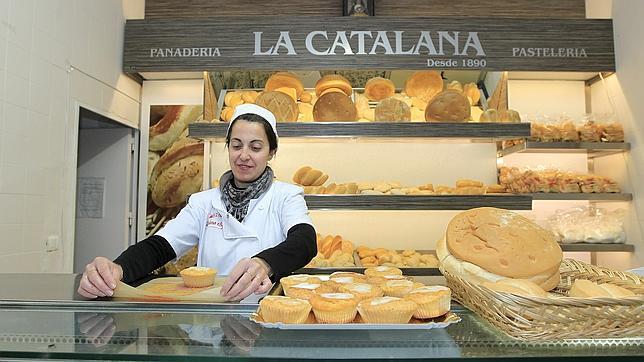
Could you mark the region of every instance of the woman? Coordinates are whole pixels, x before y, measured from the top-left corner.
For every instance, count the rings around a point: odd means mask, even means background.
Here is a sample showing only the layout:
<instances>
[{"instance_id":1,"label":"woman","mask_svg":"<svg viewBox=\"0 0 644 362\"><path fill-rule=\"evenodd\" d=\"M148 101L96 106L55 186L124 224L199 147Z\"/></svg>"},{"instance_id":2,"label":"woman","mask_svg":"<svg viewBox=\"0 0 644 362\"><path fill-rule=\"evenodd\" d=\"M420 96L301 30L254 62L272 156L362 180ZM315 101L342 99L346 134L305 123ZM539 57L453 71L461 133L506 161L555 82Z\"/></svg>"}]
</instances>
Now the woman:
<instances>
[{"instance_id":1,"label":"woman","mask_svg":"<svg viewBox=\"0 0 644 362\"><path fill-rule=\"evenodd\" d=\"M215 268L220 275L228 275L221 289L221 294L227 301L238 301L253 293L265 293L272 287L271 279L276 280L307 264L317 253L315 232L303 196L302 188L273 180L273 171L267 164L277 152L278 140L275 116L269 111L256 105L246 104L237 107L226 136L226 142L231 170L223 174L218 188L193 194L179 214L154 235L130 247L113 262L103 257L98 257L86 266L78 288L78 293L88 298L111 296L118 280L129 282L143 277L198 244L198 254L197 265Z\"/></svg>"}]
</instances>

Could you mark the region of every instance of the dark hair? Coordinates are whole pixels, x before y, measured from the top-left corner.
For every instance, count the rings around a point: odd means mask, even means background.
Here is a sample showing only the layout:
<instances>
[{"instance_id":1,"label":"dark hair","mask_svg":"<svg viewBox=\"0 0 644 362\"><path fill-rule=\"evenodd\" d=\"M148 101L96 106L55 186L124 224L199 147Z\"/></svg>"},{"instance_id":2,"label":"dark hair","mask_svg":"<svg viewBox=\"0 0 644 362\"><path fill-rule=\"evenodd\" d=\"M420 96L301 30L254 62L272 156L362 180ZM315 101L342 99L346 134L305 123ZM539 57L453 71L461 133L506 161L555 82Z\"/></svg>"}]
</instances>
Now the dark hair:
<instances>
[{"instance_id":1,"label":"dark hair","mask_svg":"<svg viewBox=\"0 0 644 362\"><path fill-rule=\"evenodd\" d=\"M230 134L233 127L236 121L241 119L250 122L254 122L262 124L263 126L269 142L269 151L273 151L277 149L278 145L277 137L270 124L267 120L260 116L256 114L250 113L246 113L240 115L233 120L232 120L226 136L225 144L229 147L230 139Z\"/></svg>"}]
</instances>

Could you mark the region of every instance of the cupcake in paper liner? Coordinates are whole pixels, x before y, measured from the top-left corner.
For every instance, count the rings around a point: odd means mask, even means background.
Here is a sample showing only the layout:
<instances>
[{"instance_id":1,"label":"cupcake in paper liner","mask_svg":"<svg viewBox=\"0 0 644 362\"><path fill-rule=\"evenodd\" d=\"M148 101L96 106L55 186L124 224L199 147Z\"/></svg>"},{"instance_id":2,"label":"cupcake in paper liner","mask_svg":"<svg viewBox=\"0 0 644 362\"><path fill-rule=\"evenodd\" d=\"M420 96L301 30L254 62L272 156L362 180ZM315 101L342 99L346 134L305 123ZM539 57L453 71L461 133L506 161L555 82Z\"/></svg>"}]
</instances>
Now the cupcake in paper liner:
<instances>
[{"instance_id":1,"label":"cupcake in paper liner","mask_svg":"<svg viewBox=\"0 0 644 362\"><path fill-rule=\"evenodd\" d=\"M211 268L194 266L184 269L179 273L181 277L185 286L192 288L201 288L208 287L214 285L215 278L216 274L216 270Z\"/></svg>"},{"instance_id":2,"label":"cupcake in paper liner","mask_svg":"<svg viewBox=\"0 0 644 362\"><path fill-rule=\"evenodd\" d=\"M408 280L402 280L398 279L396 280L389 280L384 283L380 286L385 296L389 296L402 298L413 290L425 286L421 283L415 282Z\"/></svg>"},{"instance_id":3,"label":"cupcake in paper liner","mask_svg":"<svg viewBox=\"0 0 644 362\"><path fill-rule=\"evenodd\" d=\"M289 297L307 300L310 300L315 294L326 293L330 293L335 291L332 287L323 284L317 283L301 283L290 286L288 289L284 289L284 294Z\"/></svg>"},{"instance_id":4,"label":"cupcake in paper liner","mask_svg":"<svg viewBox=\"0 0 644 362\"><path fill-rule=\"evenodd\" d=\"M339 287L339 292L344 293L349 293L354 295L354 299L358 302L362 300L371 298L376 297L383 296L383 292L380 287L374 285L363 283L351 283L349 284L344 284Z\"/></svg>"},{"instance_id":5,"label":"cupcake in paper liner","mask_svg":"<svg viewBox=\"0 0 644 362\"><path fill-rule=\"evenodd\" d=\"M365 269L364 274L368 277L380 276L395 275L402 275L402 273L401 269L395 267L383 265L379 266L372 267Z\"/></svg>"},{"instance_id":6,"label":"cupcake in paper liner","mask_svg":"<svg viewBox=\"0 0 644 362\"><path fill-rule=\"evenodd\" d=\"M418 304L418 308L414 315L415 318L421 319L434 318L445 314L450 311L451 291L449 288L442 286L426 286L411 291L408 295L405 296L405 299L410 300Z\"/></svg>"},{"instance_id":7,"label":"cupcake in paper liner","mask_svg":"<svg viewBox=\"0 0 644 362\"><path fill-rule=\"evenodd\" d=\"M299 324L304 323L307 319L311 310L311 305L305 300L298 299L282 296L266 296L260 301L259 308L259 313L265 322L273 323L280 322L290 324Z\"/></svg>"},{"instance_id":8,"label":"cupcake in paper liner","mask_svg":"<svg viewBox=\"0 0 644 362\"><path fill-rule=\"evenodd\" d=\"M321 283L320 279L314 276L306 274L294 274L280 279L280 283L285 293L288 288L293 285L303 283Z\"/></svg>"},{"instance_id":9,"label":"cupcake in paper liner","mask_svg":"<svg viewBox=\"0 0 644 362\"><path fill-rule=\"evenodd\" d=\"M347 293L324 293L314 295L310 300L310 302L312 309L317 321L324 324L342 324L352 322L355 318L357 312L356 307L357 303L353 294Z\"/></svg>"},{"instance_id":10,"label":"cupcake in paper liner","mask_svg":"<svg viewBox=\"0 0 644 362\"><path fill-rule=\"evenodd\" d=\"M370 284L377 285L379 286L390 280L410 280L409 278L402 275L387 275L385 276L372 276L367 278L367 282Z\"/></svg>"},{"instance_id":11,"label":"cupcake in paper liner","mask_svg":"<svg viewBox=\"0 0 644 362\"><path fill-rule=\"evenodd\" d=\"M410 300L394 297L378 297L364 300L359 303L357 309L365 323L382 324L405 324L409 322L416 311L418 307L416 303Z\"/></svg>"},{"instance_id":12,"label":"cupcake in paper liner","mask_svg":"<svg viewBox=\"0 0 644 362\"><path fill-rule=\"evenodd\" d=\"M344 285L356 283L362 283L363 281L362 279L356 278L352 276L346 276L338 277L336 276L335 278L331 278L328 280L323 282L323 285L331 287L334 291L339 292L342 285Z\"/></svg>"}]
</instances>

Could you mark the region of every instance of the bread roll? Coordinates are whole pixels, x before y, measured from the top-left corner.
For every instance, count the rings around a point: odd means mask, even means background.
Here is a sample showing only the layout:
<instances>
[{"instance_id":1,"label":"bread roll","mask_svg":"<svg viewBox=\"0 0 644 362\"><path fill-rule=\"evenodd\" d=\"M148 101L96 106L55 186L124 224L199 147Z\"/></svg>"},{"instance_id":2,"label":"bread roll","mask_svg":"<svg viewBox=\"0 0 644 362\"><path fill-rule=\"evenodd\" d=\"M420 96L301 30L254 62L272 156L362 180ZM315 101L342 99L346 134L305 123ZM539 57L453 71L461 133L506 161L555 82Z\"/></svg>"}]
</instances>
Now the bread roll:
<instances>
[{"instance_id":1,"label":"bread roll","mask_svg":"<svg viewBox=\"0 0 644 362\"><path fill-rule=\"evenodd\" d=\"M246 103L255 103L257 96L258 98L259 93L256 91L243 91L241 95L242 100Z\"/></svg>"},{"instance_id":2,"label":"bread roll","mask_svg":"<svg viewBox=\"0 0 644 362\"><path fill-rule=\"evenodd\" d=\"M321 171L313 168L309 166L303 166L296 171L292 179L297 184L304 186L320 186L326 182L329 176Z\"/></svg>"},{"instance_id":3,"label":"bread roll","mask_svg":"<svg viewBox=\"0 0 644 362\"><path fill-rule=\"evenodd\" d=\"M392 96L395 94L395 87L394 83L390 80L385 78L379 77L375 77L368 80L365 85L365 95L369 100L374 101L379 101Z\"/></svg>"},{"instance_id":4,"label":"bread roll","mask_svg":"<svg viewBox=\"0 0 644 362\"><path fill-rule=\"evenodd\" d=\"M455 80L454 80L447 85L447 89L455 90L461 92L463 92L463 86L459 81Z\"/></svg>"},{"instance_id":5,"label":"bread roll","mask_svg":"<svg viewBox=\"0 0 644 362\"><path fill-rule=\"evenodd\" d=\"M287 122L294 122L297 120L299 113L298 107L293 98L286 94L279 91L267 91L258 96L255 103L267 109L273 113L278 121Z\"/></svg>"},{"instance_id":6,"label":"bread roll","mask_svg":"<svg viewBox=\"0 0 644 362\"><path fill-rule=\"evenodd\" d=\"M424 71L419 71L415 72L406 80L404 89L407 96L412 97L421 97L426 103L437 94L443 90L443 80L439 72L432 70L426 70Z\"/></svg>"},{"instance_id":7,"label":"bread roll","mask_svg":"<svg viewBox=\"0 0 644 362\"><path fill-rule=\"evenodd\" d=\"M265 91L273 91L279 88L285 87L292 88L296 90L296 99L300 99L300 97L304 91L303 85L298 76L292 73L288 72L277 72L270 76L266 82L265 87Z\"/></svg>"},{"instance_id":8,"label":"bread roll","mask_svg":"<svg viewBox=\"0 0 644 362\"><path fill-rule=\"evenodd\" d=\"M316 83L315 88L315 92L318 97L320 97L323 91L329 88L337 88L341 90L346 96L351 96L352 92L352 87L350 82L344 77L340 75L336 74L332 74L321 77Z\"/></svg>"},{"instance_id":9,"label":"bread roll","mask_svg":"<svg viewBox=\"0 0 644 362\"><path fill-rule=\"evenodd\" d=\"M190 105L180 105L176 106L169 106L165 115L155 124L149 128L149 150L154 151L162 151L167 149L171 144L175 142L181 133L187 128L189 124L195 122L202 113L202 106Z\"/></svg>"},{"instance_id":10,"label":"bread roll","mask_svg":"<svg viewBox=\"0 0 644 362\"><path fill-rule=\"evenodd\" d=\"M479 118L479 122L492 123L500 122L499 121L499 116L497 110L493 108L489 108L482 113Z\"/></svg>"},{"instance_id":11,"label":"bread roll","mask_svg":"<svg viewBox=\"0 0 644 362\"><path fill-rule=\"evenodd\" d=\"M235 107L239 105L244 103L241 92L233 91L228 91L225 96L224 99L224 104L229 107Z\"/></svg>"},{"instance_id":12,"label":"bread roll","mask_svg":"<svg viewBox=\"0 0 644 362\"><path fill-rule=\"evenodd\" d=\"M448 224L445 242L445 249L441 251L443 259L455 259L450 262L457 273L463 271L467 278L471 278L479 282L486 281L494 282L503 278L528 279L536 283L546 291L553 289L559 282L559 269L563 255L562 251L553 234L520 215L509 211L495 208L484 207L469 210L456 215Z\"/></svg>"},{"instance_id":13,"label":"bread roll","mask_svg":"<svg viewBox=\"0 0 644 362\"><path fill-rule=\"evenodd\" d=\"M333 92L331 93L327 93L319 97L314 106L313 111L314 120L318 122L338 122L357 121L357 109L349 96L339 92Z\"/></svg>"},{"instance_id":14,"label":"bread roll","mask_svg":"<svg viewBox=\"0 0 644 362\"><path fill-rule=\"evenodd\" d=\"M517 123L521 122L521 118L519 113L517 111L510 109L506 109L508 110L503 110L499 112L499 121L505 123Z\"/></svg>"},{"instance_id":15,"label":"bread roll","mask_svg":"<svg viewBox=\"0 0 644 362\"><path fill-rule=\"evenodd\" d=\"M464 95L466 95L470 101L470 105L475 105L479 102L480 98L480 92L476 84L472 82L463 85L463 91Z\"/></svg>"},{"instance_id":16,"label":"bread roll","mask_svg":"<svg viewBox=\"0 0 644 362\"><path fill-rule=\"evenodd\" d=\"M470 118L471 110L468 99L460 92L453 90L446 90L434 96L428 104L425 110L425 120L428 122L465 122Z\"/></svg>"},{"instance_id":17,"label":"bread roll","mask_svg":"<svg viewBox=\"0 0 644 362\"><path fill-rule=\"evenodd\" d=\"M571 297L586 298L600 297L607 298L618 298L632 296L636 295L631 291L618 286L606 283L599 285L589 280L581 279L576 279L573 283L567 295Z\"/></svg>"},{"instance_id":18,"label":"bread roll","mask_svg":"<svg viewBox=\"0 0 644 362\"><path fill-rule=\"evenodd\" d=\"M391 97L382 100L378 103L375 109L374 114L375 118L374 121L379 122L409 122L411 119L411 111L409 106L404 102L400 100Z\"/></svg>"},{"instance_id":19,"label":"bread roll","mask_svg":"<svg viewBox=\"0 0 644 362\"><path fill-rule=\"evenodd\" d=\"M523 279L514 279L509 278L505 279L502 279L496 282L483 282L481 285L495 291L509 293L523 296L548 298L548 295L544 290L532 281Z\"/></svg>"}]
</instances>

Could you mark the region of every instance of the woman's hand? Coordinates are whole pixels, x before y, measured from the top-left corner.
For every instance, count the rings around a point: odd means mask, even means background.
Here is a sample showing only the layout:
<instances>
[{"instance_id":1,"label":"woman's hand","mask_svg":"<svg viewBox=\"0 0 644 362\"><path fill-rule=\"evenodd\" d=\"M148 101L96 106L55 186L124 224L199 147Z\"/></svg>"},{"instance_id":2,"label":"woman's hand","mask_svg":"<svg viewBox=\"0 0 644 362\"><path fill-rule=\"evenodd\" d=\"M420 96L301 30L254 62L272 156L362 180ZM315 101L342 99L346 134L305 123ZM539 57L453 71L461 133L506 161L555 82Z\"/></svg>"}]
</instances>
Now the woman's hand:
<instances>
[{"instance_id":1,"label":"woman's hand","mask_svg":"<svg viewBox=\"0 0 644 362\"><path fill-rule=\"evenodd\" d=\"M83 296L89 298L104 297L113 295L113 291L116 287L116 282L122 279L123 273L121 266L104 257L96 257L92 262L86 265L85 270L81 278L78 289L78 293Z\"/></svg>"},{"instance_id":2,"label":"woman's hand","mask_svg":"<svg viewBox=\"0 0 644 362\"><path fill-rule=\"evenodd\" d=\"M243 299L252 293L259 294L268 292L273 284L267 275L267 271L260 261L254 259L244 258L238 262L226 279L221 289L220 294L228 301L238 301Z\"/></svg>"}]
</instances>

